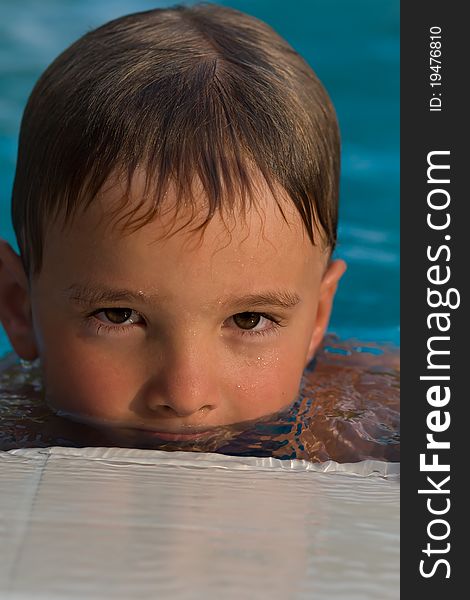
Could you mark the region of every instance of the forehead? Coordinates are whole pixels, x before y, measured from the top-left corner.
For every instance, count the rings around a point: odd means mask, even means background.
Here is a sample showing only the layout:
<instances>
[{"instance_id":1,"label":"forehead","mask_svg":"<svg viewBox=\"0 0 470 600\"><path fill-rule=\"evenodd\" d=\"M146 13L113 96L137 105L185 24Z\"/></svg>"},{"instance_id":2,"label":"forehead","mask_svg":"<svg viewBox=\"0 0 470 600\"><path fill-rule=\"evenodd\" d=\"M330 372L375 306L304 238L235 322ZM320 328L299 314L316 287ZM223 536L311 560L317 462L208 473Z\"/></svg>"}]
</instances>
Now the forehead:
<instances>
[{"instance_id":1,"label":"forehead","mask_svg":"<svg viewBox=\"0 0 470 600\"><path fill-rule=\"evenodd\" d=\"M118 180L109 181L87 210L77 214L67 227L51 226L46 237L43 268L48 266L65 276L65 270L83 275L85 271L97 278L107 277L111 273L121 279L129 279L131 273L152 274L165 273L170 281L173 274L190 279L197 277L228 282L231 278L251 280L257 277L276 279L281 272L302 278L307 272L318 281L326 262L326 254L311 244L301 219L293 203L281 193L275 198L267 185L256 181L252 203L242 208L241 202L235 199L232 210L220 210L202 227L207 215L208 204L203 192L196 187L191 198L182 198L179 211L175 210L176 190L170 185L158 213L152 221L134 230L126 226L126 219L121 219L122 215L134 210L144 210L151 197L146 198L145 177L141 174L133 178L127 196L125 186Z\"/></svg>"}]
</instances>

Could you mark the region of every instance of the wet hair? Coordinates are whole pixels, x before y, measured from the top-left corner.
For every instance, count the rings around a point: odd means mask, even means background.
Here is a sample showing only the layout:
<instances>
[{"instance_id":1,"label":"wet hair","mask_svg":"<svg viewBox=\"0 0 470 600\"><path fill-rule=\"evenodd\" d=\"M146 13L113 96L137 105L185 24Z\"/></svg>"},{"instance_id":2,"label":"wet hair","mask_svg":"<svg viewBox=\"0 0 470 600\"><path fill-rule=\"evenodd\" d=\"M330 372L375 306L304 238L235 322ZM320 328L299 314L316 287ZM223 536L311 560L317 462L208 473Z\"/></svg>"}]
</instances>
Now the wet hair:
<instances>
[{"instance_id":1,"label":"wet hair","mask_svg":"<svg viewBox=\"0 0 470 600\"><path fill-rule=\"evenodd\" d=\"M140 202L131 204L126 193L119 211L127 229L135 230L156 218L170 183L176 187L176 209L193 196L194 182L197 178L207 199L207 214L201 226L206 225L217 210L235 208L235 198L242 198L241 208L253 202L254 173L261 175L273 193L281 187L298 210L312 244L325 243L332 251L336 242L339 166L339 134L336 116L327 93L310 67L290 45L262 21L230 8L209 4L150 10L121 17L85 34L55 59L38 80L27 103L21 125L18 158L12 201L12 219L26 273L35 275L40 271L46 227L60 217L69 223L78 209L85 211L115 172L127 178L127 191L138 168L146 173L145 191Z\"/></svg>"}]
</instances>

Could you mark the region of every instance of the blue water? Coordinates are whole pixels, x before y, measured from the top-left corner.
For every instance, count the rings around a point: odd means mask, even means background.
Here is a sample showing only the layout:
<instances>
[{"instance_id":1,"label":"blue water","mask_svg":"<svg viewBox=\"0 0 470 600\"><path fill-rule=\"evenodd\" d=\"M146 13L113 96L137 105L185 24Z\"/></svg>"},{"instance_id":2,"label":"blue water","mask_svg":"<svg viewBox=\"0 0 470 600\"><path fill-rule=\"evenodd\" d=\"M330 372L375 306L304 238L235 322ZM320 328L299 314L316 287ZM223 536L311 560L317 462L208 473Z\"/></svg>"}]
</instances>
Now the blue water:
<instances>
[{"instance_id":1,"label":"blue water","mask_svg":"<svg viewBox=\"0 0 470 600\"><path fill-rule=\"evenodd\" d=\"M337 256L345 259L350 266L337 294L330 330L344 338L353 337L368 341L399 343L399 0L299 0L288 2L277 0L229 0L219 3L243 10L266 21L290 42L311 64L328 90L338 113L342 135L341 220ZM18 132L23 108L34 83L46 66L67 46L85 32L117 16L176 3L156 0L26 0L14 3L0 1L0 234L17 248L11 224L9 205L16 158ZM11 347L0 327L0 356Z\"/></svg>"}]
</instances>

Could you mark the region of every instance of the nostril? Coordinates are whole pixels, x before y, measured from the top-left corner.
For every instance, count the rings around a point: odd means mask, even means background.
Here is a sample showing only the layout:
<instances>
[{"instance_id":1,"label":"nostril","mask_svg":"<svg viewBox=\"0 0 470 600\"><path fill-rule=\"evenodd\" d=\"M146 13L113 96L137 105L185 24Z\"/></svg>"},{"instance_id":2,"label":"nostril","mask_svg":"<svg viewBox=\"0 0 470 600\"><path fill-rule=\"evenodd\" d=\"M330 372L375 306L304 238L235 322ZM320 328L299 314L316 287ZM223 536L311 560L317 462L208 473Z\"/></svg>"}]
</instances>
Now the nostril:
<instances>
[{"instance_id":1,"label":"nostril","mask_svg":"<svg viewBox=\"0 0 470 600\"><path fill-rule=\"evenodd\" d=\"M171 414L176 412L172 407L168 405L155 403L151 403L150 405L149 403L149 408L154 412L158 412L166 414Z\"/></svg>"},{"instance_id":2,"label":"nostril","mask_svg":"<svg viewBox=\"0 0 470 600\"><path fill-rule=\"evenodd\" d=\"M215 405L208 404L198 407L184 404L172 406L155 401L147 404L148 408L152 413L161 417L171 418L176 417L186 417L197 413L202 416L210 412L216 408Z\"/></svg>"}]
</instances>

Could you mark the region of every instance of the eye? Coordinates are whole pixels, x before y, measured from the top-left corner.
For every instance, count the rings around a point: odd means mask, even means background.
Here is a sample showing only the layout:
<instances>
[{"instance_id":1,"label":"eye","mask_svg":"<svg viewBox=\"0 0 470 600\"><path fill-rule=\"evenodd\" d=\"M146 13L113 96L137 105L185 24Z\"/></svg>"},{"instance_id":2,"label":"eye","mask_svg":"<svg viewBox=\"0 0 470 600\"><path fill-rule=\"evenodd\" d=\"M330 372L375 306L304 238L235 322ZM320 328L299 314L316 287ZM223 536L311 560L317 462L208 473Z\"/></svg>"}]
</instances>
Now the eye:
<instances>
[{"instance_id":1,"label":"eye","mask_svg":"<svg viewBox=\"0 0 470 600\"><path fill-rule=\"evenodd\" d=\"M247 312L245 313L240 313L233 316L233 320L238 327L245 330L251 330L255 328L260 323L262 319L266 319L259 313L251 313Z\"/></svg>"},{"instance_id":2,"label":"eye","mask_svg":"<svg viewBox=\"0 0 470 600\"><path fill-rule=\"evenodd\" d=\"M130 331L133 325L139 325L145 322L140 314L129 308L111 307L102 309L104 308L95 311L86 318L86 323L94 328L97 335L102 331L113 333L126 333Z\"/></svg>"},{"instance_id":3,"label":"eye","mask_svg":"<svg viewBox=\"0 0 470 600\"><path fill-rule=\"evenodd\" d=\"M228 320L233 322L241 335L264 335L274 333L281 325L278 320L271 316L266 314L254 312L244 312L242 313L238 313L234 315Z\"/></svg>"},{"instance_id":4,"label":"eye","mask_svg":"<svg viewBox=\"0 0 470 600\"><path fill-rule=\"evenodd\" d=\"M98 314L103 314L108 321L116 325L121 325L130 319L134 311L128 308L108 308L101 310ZM136 319L131 319L129 323L134 323Z\"/></svg>"}]
</instances>

